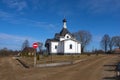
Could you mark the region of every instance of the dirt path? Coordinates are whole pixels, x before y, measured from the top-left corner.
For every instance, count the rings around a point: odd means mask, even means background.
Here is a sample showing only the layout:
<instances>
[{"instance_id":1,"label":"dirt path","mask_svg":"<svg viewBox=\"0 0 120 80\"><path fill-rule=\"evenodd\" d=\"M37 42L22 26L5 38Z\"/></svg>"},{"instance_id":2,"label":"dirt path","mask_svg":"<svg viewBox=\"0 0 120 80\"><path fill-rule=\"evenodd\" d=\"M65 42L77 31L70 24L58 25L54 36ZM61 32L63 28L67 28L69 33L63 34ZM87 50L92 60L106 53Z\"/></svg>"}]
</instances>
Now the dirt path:
<instances>
[{"instance_id":1,"label":"dirt path","mask_svg":"<svg viewBox=\"0 0 120 80\"><path fill-rule=\"evenodd\" d=\"M11 60L7 58L3 58L5 59L0 59L0 69L1 67L0 75L0 79L2 80L15 79L14 73L13 70L11 63L10 65ZM8 75L10 76L7 76Z\"/></svg>"},{"instance_id":2,"label":"dirt path","mask_svg":"<svg viewBox=\"0 0 120 80\"><path fill-rule=\"evenodd\" d=\"M16 79L20 76L18 75L24 72L24 68L21 66L22 65L15 60L11 58L13 57L3 57L5 58L0 58L0 80L18 80Z\"/></svg>"},{"instance_id":3,"label":"dirt path","mask_svg":"<svg viewBox=\"0 0 120 80\"><path fill-rule=\"evenodd\" d=\"M48 80L48 79L51 80L105 80L106 76L108 79L115 76L115 72L106 71L106 67L103 65L107 65L114 64L118 58L118 56L105 56L103 57L95 59L97 58L95 58L91 60L86 61L76 65L71 66L73 67L68 67L67 69L63 69L63 71L61 68L61 72L55 73L57 74L52 75L45 79ZM113 67L111 68L108 66L107 69L114 69L113 68Z\"/></svg>"},{"instance_id":4,"label":"dirt path","mask_svg":"<svg viewBox=\"0 0 120 80\"><path fill-rule=\"evenodd\" d=\"M32 68L26 69L21 66L17 61L9 57L4 58L0 58L0 80L109 80L107 79L111 78L115 76L114 68L116 67L110 65L113 65L118 61L120 57L119 56L115 56L112 55L108 56L97 56L92 59L90 59L86 61L78 63L78 64L66 66L57 67L43 68Z\"/></svg>"}]
</instances>

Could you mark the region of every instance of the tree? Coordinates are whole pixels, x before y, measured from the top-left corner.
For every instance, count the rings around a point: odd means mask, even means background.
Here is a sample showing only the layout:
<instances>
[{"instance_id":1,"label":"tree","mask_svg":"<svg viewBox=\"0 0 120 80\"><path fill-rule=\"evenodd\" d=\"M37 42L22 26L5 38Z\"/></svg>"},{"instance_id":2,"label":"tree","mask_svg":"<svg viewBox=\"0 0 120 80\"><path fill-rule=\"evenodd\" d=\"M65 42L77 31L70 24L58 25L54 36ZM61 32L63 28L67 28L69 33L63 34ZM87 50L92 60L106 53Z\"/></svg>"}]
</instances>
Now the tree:
<instances>
[{"instance_id":1,"label":"tree","mask_svg":"<svg viewBox=\"0 0 120 80\"><path fill-rule=\"evenodd\" d=\"M27 47L29 47L29 41L27 40L25 40L22 45L22 50Z\"/></svg>"},{"instance_id":2,"label":"tree","mask_svg":"<svg viewBox=\"0 0 120 80\"><path fill-rule=\"evenodd\" d=\"M110 41L110 38L108 34L106 34L102 37L101 44L101 45L105 52L106 53L108 49Z\"/></svg>"},{"instance_id":3,"label":"tree","mask_svg":"<svg viewBox=\"0 0 120 80\"><path fill-rule=\"evenodd\" d=\"M114 38L113 36L112 38L110 38L109 46L110 52L112 52L112 48L113 48L115 43Z\"/></svg>"},{"instance_id":4,"label":"tree","mask_svg":"<svg viewBox=\"0 0 120 80\"><path fill-rule=\"evenodd\" d=\"M85 48L90 42L92 38L92 36L90 32L81 30L82 31L79 31L72 34L77 38L75 39L79 40L81 43L81 52L84 52Z\"/></svg>"},{"instance_id":5,"label":"tree","mask_svg":"<svg viewBox=\"0 0 120 80\"><path fill-rule=\"evenodd\" d=\"M38 47L41 54L42 50L43 43L39 42L37 42L38 43Z\"/></svg>"},{"instance_id":6,"label":"tree","mask_svg":"<svg viewBox=\"0 0 120 80\"><path fill-rule=\"evenodd\" d=\"M120 50L120 36L115 36L113 37L114 45L114 46L118 47Z\"/></svg>"}]
</instances>

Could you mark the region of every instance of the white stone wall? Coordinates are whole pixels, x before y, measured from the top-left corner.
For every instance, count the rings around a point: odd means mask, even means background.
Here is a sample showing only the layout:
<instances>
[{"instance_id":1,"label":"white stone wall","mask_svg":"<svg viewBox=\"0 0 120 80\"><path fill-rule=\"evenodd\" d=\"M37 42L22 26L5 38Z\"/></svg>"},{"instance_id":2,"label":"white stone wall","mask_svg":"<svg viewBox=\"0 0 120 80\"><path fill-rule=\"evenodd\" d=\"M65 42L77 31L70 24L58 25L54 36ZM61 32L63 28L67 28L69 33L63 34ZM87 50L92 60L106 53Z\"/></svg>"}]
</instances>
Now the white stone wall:
<instances>
[{"instance_id":1,"label":"white stone wall","mask_svg":"<svg viewBox=\"0 0 120 80\"><path fill-rule=\"evenodd\" d=\"M63 37L61 37L60 40L61 41L65 40L65 38Z\"/></svg>"},{"instance_id":2,"label":"white stone wall","mask_svg":"<svg viewBox=\"0 0 120 80\"><path fill-rule=\"evenodd\" d=\"M58 53L64 53L64 42L59 42L58 47Z\"/></svg>"},{"instance_id":3,"label":"white stone wall","mask_svg":"<svg viewBox=\"0 0 120 80\"><path fill-rule=\"evenodd\" d=\"M81 51L81 44L73 40L64 40L66 41L58 42L51 42L51 50L50 48L51 53L57 54L58 53L62 53L67 54L70 53L68 54L72 53L70 54L75 53L79 53L80 55ZM70 45L72 45L72 49L70 49ZM55 47L55 46L57 46L56 50Z\"/></svg>"},{"instance_id":4,"label":"white stone wall","mask_svg":"<svg viewBox=\"0 0 120 80\"><path fill-rule=\"evenodd\" d=\"M51 47L50 52L53 53L58 53L58 49L57 51L58 47L58 44L60 43L56 42L51 42ZM55 49L55 46L57 46L57 49Z\"/></svg>"},{"instance_id":5,"label":"white stone wall","mask_svg":"<svg viewBox=\"0 0 120 80\"><path fill-rule=\"evenodd\" d=\"M64 43L64 53L81 53L80 50L81 52L80 48L80 44L78 44L78 42L71 40L66 40ZM72 49L70 49L70 45L72 45Z\"/></svg>"},{"instance_id":6,"label":"white stone wall","mask_svg":"<svg viewBox=\"0 0 120 80\"><path fill-rule=\"evenodd\" d=\"M81 46L80 42L77 46L78 50L77 48L79 54L80 52L81 54Z\"/></svg>"}]
</instances>

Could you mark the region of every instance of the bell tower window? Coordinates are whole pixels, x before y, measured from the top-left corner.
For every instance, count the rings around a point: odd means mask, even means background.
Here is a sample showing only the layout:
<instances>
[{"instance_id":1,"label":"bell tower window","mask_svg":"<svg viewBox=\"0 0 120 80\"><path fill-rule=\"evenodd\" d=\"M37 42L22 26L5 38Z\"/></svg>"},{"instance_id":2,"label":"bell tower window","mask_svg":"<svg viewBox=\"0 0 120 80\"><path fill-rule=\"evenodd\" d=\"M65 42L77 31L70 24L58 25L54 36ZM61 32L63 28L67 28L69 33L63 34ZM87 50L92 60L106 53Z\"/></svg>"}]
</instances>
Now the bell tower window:
<instances>
[{"instance_id":1,"label":"bell tower window","mask_svg":"<svg viewBox=\"0 0 120 80\"><path fill-rule=\"evenodd\" d=\"M69 36L66 37L69 38Z\"/></svg>"}]
</instances>

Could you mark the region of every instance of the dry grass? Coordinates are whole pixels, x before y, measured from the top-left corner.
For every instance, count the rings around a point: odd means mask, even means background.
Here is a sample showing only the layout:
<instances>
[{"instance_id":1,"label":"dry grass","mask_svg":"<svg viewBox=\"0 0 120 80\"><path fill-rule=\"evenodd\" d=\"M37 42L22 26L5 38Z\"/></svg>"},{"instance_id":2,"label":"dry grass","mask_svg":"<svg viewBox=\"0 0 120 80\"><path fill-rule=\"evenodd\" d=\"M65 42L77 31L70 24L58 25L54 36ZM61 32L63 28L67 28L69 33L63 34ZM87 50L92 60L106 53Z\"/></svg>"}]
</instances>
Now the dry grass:
<instances>
[{"instance_id":1,"label":"dry grass","mask_svg":"<svg viewBox=\"0 0 120 80\"><path fill-rule=\"evenodd\" d=\"M95 55L56 55L44 56L40 55L39 58L39 60L37 60L37 64L41 64L50 63L63 62L76 61L76 60L89 59L97 56ZM20 60L21 60L27 64L31 66L33 66L34 62L34 57L21 57ZM104 55L100 55L98 56L102 56Z\"/></svg>"}]
</instances>

